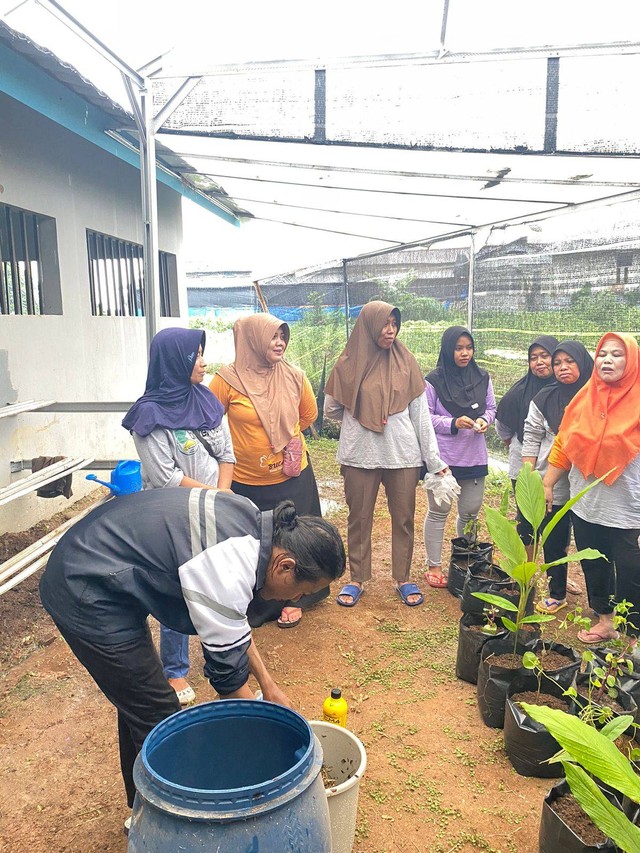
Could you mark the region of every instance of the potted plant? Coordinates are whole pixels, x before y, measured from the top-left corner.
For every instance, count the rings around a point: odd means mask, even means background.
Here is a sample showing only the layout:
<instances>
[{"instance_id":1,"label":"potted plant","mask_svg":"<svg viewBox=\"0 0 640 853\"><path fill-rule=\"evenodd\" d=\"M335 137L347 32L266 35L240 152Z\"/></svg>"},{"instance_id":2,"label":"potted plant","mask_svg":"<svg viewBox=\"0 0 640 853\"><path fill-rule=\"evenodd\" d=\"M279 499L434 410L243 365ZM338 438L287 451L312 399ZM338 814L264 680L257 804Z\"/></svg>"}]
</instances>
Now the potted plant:
<instances>
[{"instance_id":1,"label":"potted plant","mask_svg":"<svg viewBox=\"0 0 640 853\"><path fill-rule=\"evenodd\" d=\"M486 605L483 610L482 618L475 613L465 614L460 618L456 664L456 676L460 679L472 684L476 684L482 646L490 639L500 636L506 636L506 629L497 623L498 610L490 605Z\"/></svg>"},{"instance_id":2,"label":"potted plant","mask_svg":"<svg viewBox=\"0 0 640 853\"><path fill-rule=\"evenodd\" d=\"M630 762L615 745L614 741L633 723L633 718L628 715L611 720L599 731L578 718L565 712L523 703L524 710L533 719L545 726L561 747L561 752L552 760L561 762L571 794L591 820L624 853L640 853L640 828L634 825L619 807L619 803L600 789L594 779L600 780L611 788L619 791L636 804L640 803L640 779ZM555 853L559 850L599 849L595 847L576 847L576 832L558 816L555 804L558 794L544 803L540 834L540 853Z\"/></svg>"},{"instance_id":3,"label":"potted plant","mask_svg":"<svg viewBox=\"0 0 640 853\"><path fill-rule=\"evenodd\" d=\"M516 676L508 688L505 709L504 736L505 750L514 768L520 775L551 778L562 775L562 769L556 764L551 764L547 762L558 750L559 746L543 725L530 718L520 705L524 702L554 707L565 711L569 710L569 700L566 694L567 681L572 679L574 671L580 664L580 658L574 654L575 660L571 661L553 651L549 652L547 645L539 640L539 649L545 650L540 659L534 651L527 651L523 656L523 667L528 673ZM554 656L559 657L562 665L555 670ZM564 651L565 646L557 646Z\"/></svg>"},{"instance_id":4,"label":"potted plant","mask_svg":"<svg viewBox=\"0 0 640 853\"><path fill-rule=\"evenodd\" d=\"M499 596L501 600L500 605L492 604L501 615L506 615L507 608L504 603L506 601L515 604L518 600L518 588L512 578L498 566L487 560L478 560L470 565L466 571L460 602L460 607L463 613L474 613L480 617L487 602L480 599L476 593Z\"/></svg>"},{"instance_id":5,"label":"potted plant","mask_svg":"<svg viewBox=\"0 0 640 853\"><path fill-rule=\"evenodd\" d=\"M549 563L538 562L544 543L557 524L576 502L599 481L592 483L564 505L549 521L539 536L546 514L546 503L540 474L532 469L529 463L524 464L516 481L516 499L521 512L533 528L533 541L530 558L515 528L501 512L490 507L484 508L488 528L495 545L502 555L499 567L516 585L519 593L517 605L503 595L496 595L492 593L474 592L474 596L485 603L509 612L513 617L501 616L502 623L513 635L511 666L504 658L504 651L498 642L484 644L478 675L478 704L485 723L499 727L504 724L504 706L508 685L522 665L518 655L523 625L538 625L555 619L553 615L529 614L532 597L537 581L551 566L563 564L571 560L594 559L602 555L594 549L586 549ZM502 655L499 672L488 659L492 651ZM527 650L524 646L520 646L520 656ZM502 714L498 705L502 695Z\"/></svg>"},{"instance_id":6,"label":"potted plant","mask_svg":"<svg viewBox=\"0 0 640 853\"><path fill-rule=\"evenodd\" d=\"M615 603L613 615L613 624L619 635L618 640L608 640L604 648L599 647L594 649L595 658L600 666L606 666L608 653L617 656L620 668L618 680L620 690L633 698L637 705L640 705L640 661L636 649L637 641L635 636L629 634L629 627L637 628L629 619L635 605L625 600Z\"/></svg>"},{"instance_id":7,"label":"potted plant","mask_svg":"<svg viewBox=\"0 0 640 853\"><path fill-rule=\"evenodd\" d=\"M539 534L546 515L546 505L541 476L526 462L519 473L516 482L516 499L521 512L533 529L533 540L530 560L524 545L513 525L498 511L490 507L485 507L485 516L490 535L502 555L500 567L516 584L520 592L518 606L496 595L476 592L474 596L485 602L513 613L514 619L503 616L502 621L506 628L514 634L514 654L519 632L524 624L538 624L554 620L554 616L542 614L527 615L527 607L538 580L550 567L576 560L597 558L602 556L596 549L585 549L549 563L540 563L539 558L546 540L557 524L578 500L601 480L593 482L563 506L553 517Z\"/></svg>"},{"instance_id":8,"label":"potted plant","mask_svg":"<svg viewBox=\"0 0 640 853\"><path fill-rule=\"evenodd\" d=\"M634 668L630 659L621 656L616 652L606 652L601 660L597 659L594 651L588 649L583 652L582 659L587 668L585 672L578 674L573 685L566 690L566 694L572 701L574 712L585 722L595 727L602 726L613 718L628 714L637 714L637 705L633 697L620 689L621 678Z\"/></svg>"},{"instance_id":9,"label":"potted plant","mask_svg":"<svg viewBox=\"0 0 640 853\"><path fill-rule=\"evenodd\" d=\"M491 562L493 548L491 542L478 542L478 519L472 519L465 525L462 537L456 537L451 540L451 555L449 569L447 577L447 588L451 594L457 597L461 597L467 571L472 564L481 560Z\"/></svg>"},{"instance_id":10,"label":"potted plant","mask_svg":"<svg viewBox=\"0 0 640 853\"><path fill-rule=\"evenodd\" d=\"M505 710L504 735L505 751L513 767L519 775L545 778L556 778L562 776L562 768L559 764L548 762L559 750L559 745L545 727L531 718L520 705L524 702L535 705L544 705L568 711L568 701L561 686L549 678L545 678L536 656L530 652L526 652L522 659L526 669L530 658L534 658L537 662L532 670L516 676L508 688Z\"/></svg>"}]
</instances>

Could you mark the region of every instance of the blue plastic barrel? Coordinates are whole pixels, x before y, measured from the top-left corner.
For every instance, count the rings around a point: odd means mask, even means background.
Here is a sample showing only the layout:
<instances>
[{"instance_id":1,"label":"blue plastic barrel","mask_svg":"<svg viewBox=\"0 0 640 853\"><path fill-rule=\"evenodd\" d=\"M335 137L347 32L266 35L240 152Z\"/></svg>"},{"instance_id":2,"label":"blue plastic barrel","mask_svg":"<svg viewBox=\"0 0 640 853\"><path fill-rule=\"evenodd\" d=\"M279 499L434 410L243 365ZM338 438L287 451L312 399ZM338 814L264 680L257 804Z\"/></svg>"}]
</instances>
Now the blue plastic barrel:
<instances>
[{"instance_id":1,"label":"blue plastic barrel","mask_svg":"<svg viewBox=\"0 0 640 853\"><path fill-rule=\"evenodd\" d=\"M134 766L136 793L127 853L265 853L331 853L329 810L321 776L322 750L306 720L296 712L271 702L233 699L208 703L184 709L158 724L148 736Z\"/></svg>"}]
</instances>

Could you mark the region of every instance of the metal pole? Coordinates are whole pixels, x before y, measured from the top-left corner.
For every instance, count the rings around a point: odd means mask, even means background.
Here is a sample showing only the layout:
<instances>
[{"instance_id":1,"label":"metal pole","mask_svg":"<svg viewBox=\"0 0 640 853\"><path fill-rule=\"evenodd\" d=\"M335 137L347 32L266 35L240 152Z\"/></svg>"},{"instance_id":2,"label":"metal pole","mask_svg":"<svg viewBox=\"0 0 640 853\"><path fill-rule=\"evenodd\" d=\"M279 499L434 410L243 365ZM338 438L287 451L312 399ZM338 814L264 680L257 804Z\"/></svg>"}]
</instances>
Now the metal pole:
<instances>
[{"instance_id":1,"label":"metal pole","mask_svg":"<svg viewBox=\"0 0 640 853\"><path fill-rule=\"evenodd\" d=\"M471 333L473 330L473 310L474 288L475 260L475 246L476 242L475 237L475 233L471 233L470 242L469 269L468 278L468 294L467 317L467 327Z\"/></svg>"},{"instance_id":2,"label":"metal pole","mask_svg":"<svg viewBox=\"0 0 640 853\"><path fill-rule=\"evenodd\" d=\"M444 0L443 5L443 10L441 27L440 42L440 55L443 56L447 52L445 46L447 25L449 6L449 0Z\"/></svg>"},{"instance_id":3,"label":"metal pole","mask_svg":"<svg viewBox=\"0 0 640 853\"><path fill-rule=\"evenodd\" d=\"M144 123L144 134L141 138L140 150L144 232L143 237L143 252L145 299L144 309L147 334L147 348L149 352L152 338L157 332L159 309L159 275L157 198L155 140L153 106L153 100L149 80L145 80L145 87L141 91L141 110Z\"/></svg>"},{"instance_id":4,"label":"metal pole","mask_svg":"<svg viewBox=\"0 0 640 853\"><path fill-rule=\"evenodd\" d=\"M348 341L350 333L349 318L349 295L348 286L347 263L346 258L342 262L343 273L344 295L345 317L345 322L346 340Z\"/></svg>"}]
</instances>

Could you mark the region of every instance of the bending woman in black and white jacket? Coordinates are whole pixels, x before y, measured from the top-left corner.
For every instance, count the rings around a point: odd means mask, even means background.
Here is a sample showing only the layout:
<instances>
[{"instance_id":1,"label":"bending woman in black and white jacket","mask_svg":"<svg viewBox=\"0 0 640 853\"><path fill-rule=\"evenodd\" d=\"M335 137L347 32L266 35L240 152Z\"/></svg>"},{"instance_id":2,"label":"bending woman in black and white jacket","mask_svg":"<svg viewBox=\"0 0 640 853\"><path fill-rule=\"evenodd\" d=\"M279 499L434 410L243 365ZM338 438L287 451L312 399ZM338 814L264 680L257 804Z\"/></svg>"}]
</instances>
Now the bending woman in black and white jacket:
<instances>
[{"instance_id":1,"label":"bending woman in black and white jacket","mask_svg":"<svg viewBox=\"0 0 640 853\"><path fill-rule=\"evenodd\" d=\"M245 612L253 598L294 600L322 589L345 572L345 551L339 533L331 523L315 516L297 516L292 501L284 501L273 511L261 513L250 500L233 494L200 489L173 488L146 491L120 497L97 508L65 534L53 551L40 584L42 602L72 650L117 710L121 765L129 806L134 800L133 764L146 736L156 724L181 708L175 692L166 680L146 622L148 614L178 632L200 636L205 660L204 673L222 698L254 698L247 679L251 672L260 684L265 699L287 705L287 697L270 676L253 641Z\"/></svg>"}]
</instances>

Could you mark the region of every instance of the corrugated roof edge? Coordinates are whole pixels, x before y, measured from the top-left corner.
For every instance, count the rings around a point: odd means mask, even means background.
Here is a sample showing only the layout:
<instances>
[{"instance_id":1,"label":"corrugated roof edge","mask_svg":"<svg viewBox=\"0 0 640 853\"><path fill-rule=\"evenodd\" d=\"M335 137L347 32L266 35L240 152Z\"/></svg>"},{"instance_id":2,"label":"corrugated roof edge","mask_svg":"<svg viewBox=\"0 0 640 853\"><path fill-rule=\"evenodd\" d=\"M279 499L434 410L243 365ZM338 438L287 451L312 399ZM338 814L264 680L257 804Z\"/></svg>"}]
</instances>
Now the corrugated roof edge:
<instances>
[{"instance_id":1,"label":"corrugated roof edge","mask_svg":"<svg viewBox=\"0 0 640 853\"><path fill-rule=\"evenodd\" d=\"M83 76L75 67L59 58L50 50L36 43L26 35L15 30L0 20L0 41L78 96L105 114L113 123L113 130L127 126L135 126L134 116L109 97ZM168 148L157 141L156 146L158 163L167 170L174 173L185 187L185 195L198 204L198 194L206 200L221 201L224 196L224 204L233 216L240 218L253 218L252 214L235 203L222 187L205 191L197 187L195 183L187 179L184 174L194 171L192 166L177 156Z\"/></svg>"}]
</instances>

